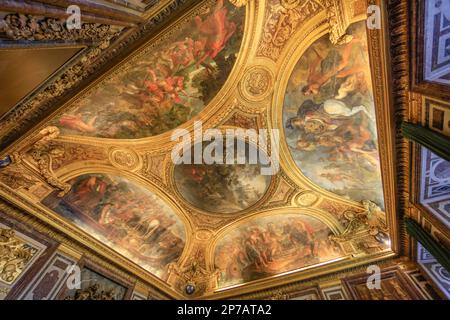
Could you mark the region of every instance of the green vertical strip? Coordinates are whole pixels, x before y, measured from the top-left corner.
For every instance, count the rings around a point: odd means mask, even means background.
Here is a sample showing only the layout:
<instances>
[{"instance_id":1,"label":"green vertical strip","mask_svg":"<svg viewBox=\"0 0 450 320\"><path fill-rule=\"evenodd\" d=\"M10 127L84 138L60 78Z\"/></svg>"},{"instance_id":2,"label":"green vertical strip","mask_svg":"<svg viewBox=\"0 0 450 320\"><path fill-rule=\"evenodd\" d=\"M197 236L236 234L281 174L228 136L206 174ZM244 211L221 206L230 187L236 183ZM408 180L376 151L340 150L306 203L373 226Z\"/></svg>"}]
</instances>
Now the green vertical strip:
<instances>
[{"instance_id":1,"label":"green vertical strip","mask_svg":"<svg viewBox=\"0 0 450 320\"><path fill-rule=\"evenodd\" d=\"M450 252L438 243L432 236L422 229L422 227L415 221L409 218L405 217L405 223L408 234L421 243L424 248L449 272L450 272Z\"/></svg>"},{"instance_id":2,"label":"green vertical strip","mask_svg":"<svg viewBox=\"0 0 450 320\"><path fill-rule=\"evenodd\" d=\"M428 149L445 160L450 161L450 137L440 134L430 129L414 124L407 122L402 122L402 132L405 137L420 144Z\"/></svg>"}]
</instances>

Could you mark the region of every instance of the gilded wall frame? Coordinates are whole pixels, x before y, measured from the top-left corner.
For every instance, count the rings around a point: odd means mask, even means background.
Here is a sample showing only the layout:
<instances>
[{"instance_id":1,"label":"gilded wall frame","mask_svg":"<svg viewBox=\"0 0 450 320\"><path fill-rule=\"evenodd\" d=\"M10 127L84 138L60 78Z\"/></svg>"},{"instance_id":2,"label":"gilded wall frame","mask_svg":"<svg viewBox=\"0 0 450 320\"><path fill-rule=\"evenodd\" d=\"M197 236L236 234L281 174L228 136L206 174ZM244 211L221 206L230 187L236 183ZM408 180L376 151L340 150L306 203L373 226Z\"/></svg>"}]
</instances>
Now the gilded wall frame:
<instances>
[{"instance_id":1,"label":"gilded wall frame","mask_svg":"<svg viewBox=\"0 0 450 320\"><path fill-rule=\"evenodd\" d=\"M426 0L411 0L410 5L410 11L411 13L409 23L409 29L411 46L410 59L410 76L411 90L415 92L443 99L450 99L450 86L429 81L424 78L424 41L425 19L425 10Z\"/></svg>"}]
</instances>

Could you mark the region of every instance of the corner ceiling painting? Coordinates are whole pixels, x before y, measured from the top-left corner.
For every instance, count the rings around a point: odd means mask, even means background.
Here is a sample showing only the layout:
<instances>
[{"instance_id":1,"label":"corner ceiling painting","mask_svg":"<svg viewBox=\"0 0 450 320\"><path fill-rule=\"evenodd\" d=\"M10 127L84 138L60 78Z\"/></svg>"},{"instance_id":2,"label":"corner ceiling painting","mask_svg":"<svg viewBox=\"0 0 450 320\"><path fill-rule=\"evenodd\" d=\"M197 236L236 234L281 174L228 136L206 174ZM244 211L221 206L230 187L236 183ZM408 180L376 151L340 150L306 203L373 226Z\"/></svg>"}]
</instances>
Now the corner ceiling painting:
<instances>
[{"instance_id":1,"label":"corner ceiling painting","mask_svg":"<svg viewBox=\"0 0 450 320\"><path fill-rule=\"evenodd\" d=\"M270 276L339 258L344 254L340 248L333 245L329 238L333 233L330 228L318 219L303 215L299 212L294 214L280 214L251 220L226 235L216 246L215 259L216 266L221 272L219 280L219 287L229 286Z\"/></svg>"},{"instance_id":2,"label":"corner ceiling painting","mask_svg":"<svg viewBox=\"0 0 450 320\"><path fill-rule=\"evenodd\" d=\"M199 113L221 88L230 73L236 59L243 33L243 19L245 10L237 8L227 2L220 0L212 2L202 10L202 14L193 17L176 28L173 33L155 46L145 49L122 70L114 74L73 105L70 109L55 121L55 125L59 127L64 134L73 134L97 137L124 139L141 138L160 134L176 127Z\"/></svg>"},{"instance_id":3,"label":"corner ceiling painting","mask_svg":"<svg viewBox=\"0 0 450 320\"><path fill-rule=\"evenodd\" d=\"M348 33L352 38L348 43L337 46L331 44L328 36L324 36L313 44L304 54L298 62L290 78L285 97L283 115L286 128L286 136L291 154L297 165L305 175L315 183L330 191L357 201L369 199L375 202L380 206L384 206L378 149L374 104L370 73L365 22L360 22L349 27Z\"/></svg>"},{"instance_id":4,"label":"corner ceiling painting","mask_svg":"<svg viewBox=\"0 0 450 320\"><path fill-rule=\"evenodd\" d=\"M166 279L167 265L178 260L183 250L185 242L185 232L183 224L178 216L159 197L142 187L124 178L105 174L86 174L70 180L71 189L69 193L61 198L53 194L44 199L43 203L64 217L70 220L97 239L105 243L151 272L156 275Z\"/></svg>"},{"instance_id":5,"label":"corner ceiling painting","mask_svg":"<svg viewBox=\"0 0 450 320\"><path fill-rule=\"evenodd\" d=\"M289 0L212 0L195 3L157 35L149 34L146 42L106 73L98 72L98 83L86 78L86 91L62 98L50 117L36 124L29 133L6 149L4 165L0 168L0 195L47 224L52 233L59 232L126 271L172 295L179 297L214 297L233 292L237 287L262 288L348 268L360 263L392 257L394 248L395 187L379 167L391 168L391 133L384 110L385 97L383 60L369 61L369 56L380 55L382 39L377 40L365 27L367 1ZM203 130L214 129L220 133L248 128L268 138L272 129L279 133L280 140L268 139L262 153L272 160L278 154L278 170L271 175L261 175L265 163L251 164L248 152L257 145L249 136L245 139L247 164L176 163L171 157L177 142L170 139L179 125L190 139L187 151L196 146L195 121L201 122ZM195 287L194 294L187 296L186 285ZM235 158L243 156L234 150Z\"/></svg>"}]
</instances>

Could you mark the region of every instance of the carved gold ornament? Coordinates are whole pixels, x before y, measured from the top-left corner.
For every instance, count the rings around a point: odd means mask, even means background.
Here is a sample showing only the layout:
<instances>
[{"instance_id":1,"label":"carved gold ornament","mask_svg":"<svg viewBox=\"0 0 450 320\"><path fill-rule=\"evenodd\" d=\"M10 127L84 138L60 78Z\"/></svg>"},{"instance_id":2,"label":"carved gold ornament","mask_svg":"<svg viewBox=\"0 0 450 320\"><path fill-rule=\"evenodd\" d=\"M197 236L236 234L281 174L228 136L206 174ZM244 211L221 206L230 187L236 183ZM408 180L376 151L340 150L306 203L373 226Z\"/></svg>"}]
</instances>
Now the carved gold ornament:
<instances>
[{"instance_id":1,"label":"carved gold ornament","mask_svg":"<svg viewBox=\"0 0 450 320\"><path fill-rule=\"evenodd\" d=\"M43 19L32 16L27 16L15 14L10 14L0 21L0 30L6 33L7 37L16 40L22 40L45 41L54 40L90 41L94 40L94 44L90 47L86 48L80 59L66 69L56 77L52 78L47 84L30 99L26 100L11 111L7 116L0 120L0 134L1 138L5 139L19 131L28 123L29 124L38 114L45 114L51 103L55 103L55 100L68 90L91 74L97 64L105 61L99 58L106 50L110 45L114 38L118 36L123 28L112 27L108 25L88 24L83 24L81 29L68 30L64 21L60 21L50 18Z\"/></svg>"},{"instance_id":2,"label":"carved gold ornament","mask_svg":"<svg viewBox=\"0 0 450 320\"><path fill-rule=\"evenodd\" d=\"M330 42L335 45L341 45L350 42L353 38L352 36L347 34L347 30L349 23L346 18L344 10L342 1L338 0L324 0L324 4L326 8L328 22L330 30Z\"/></svg>"},{"instance_id":3,"label":"carved gold ornament","mask_svg":"<svg viewBox=\"0 0 450 320\"><path fill-rule=\"evenodd\" d=\"M319 200L319 196L315 193L310 191L306 191L299 194L294 198L294 203L299 206L302 207L310 207L314 205Z\"/></svg>"},{"instance_id":4,"label":"carved gold ornament","mask_svg":"<svg viewBox=\"0 0 450 320\"><path fill-rule=\"evenodd\" d=\"M120 169L126 170L133 171L137 169L141 166L141 161L139 155L135 152L129 149L123 148L112 148L109 153L109 159L114 166Z\"/></svg>"},{"instance_id":5,"label":"carved gold ornament","mask_svg":"<svg viewBox=\"0 0 450 320\"><path fill-rule=\"evenodd\" d=\"M296 31L298 26L299 26L307 20L312 18L323 9L315 0L304 0L300 6L299 1L287 0L282 2L282 5L275 4L269 5L268 12L268 17L265 23L261 41L260 41L257 52L258 56L263 56L276 61L281 54L283 49L292 36Z\"/></svg>"},{"instance_id":6,"label":"carved gold ornament","mask_svg":"<svg viewBox=\"0 0 450 320\"><path fill-rule=\"evenodd\" d=\"M9 14L0 20L0 31L4 32L9 39L16 40L23 40L48 41L53 40L76 41L82 40L89 41L97 41L106 37L111 33L111 25L99 25L95 23L83 23L80 29L75 28L70 30L66 28L66 24L63 19L45 18L39 18L30 15L16 14Z\"/></svg>"},{"instance_id":7,"label":"carved gold ornament","mask_svg":"<svg viewBox=\"0 0 450 320\"><path fill-rule=\"evenodd\" d=\"M17 237L14 230L0 227L0 281L9 285L13 283L21 274L38 251L38 249Z\"/></svg>"},{"instance_id":8,"label":"carved gold ornament","mask_svg":"<svg viewBox=\"0 0 450 320\"><path fill-rule=\"evenodd\" d=\"M60 190L61 190L57 196L62 197L70 191L70 185L59 180L55 175L52 169L52 163L59 160L64 157L64 149L57 147L53 147L49 142L59 136L59 129L56 127L47 127L39 132L40 139L35 143L31 151L31 156L37 163L39 172L48 184Z\"/></svg>"},{"instance_id":9,"label":"carved gold ornament","mask_svg":"<svg viewBox=\"0 0 450 320\"><path fill-rule=\"evenodd\" d=\"M263 66L254 66L249 69L244 76L240 87L243 96L248 100L259 101L265 98L271 92L273 77L270 70Z\"/></svg>"},{"instance_id":10,"label":"carved gold ornament","mask_svg":"<svg viewBox=\"0 0 450 320\"><path fill-rule=\"evenodd\" d=\"M281 0L280 2L283 7L287 9L292 9L298 6L303 1L301 0Z\"/></svg>"}]
</instances>

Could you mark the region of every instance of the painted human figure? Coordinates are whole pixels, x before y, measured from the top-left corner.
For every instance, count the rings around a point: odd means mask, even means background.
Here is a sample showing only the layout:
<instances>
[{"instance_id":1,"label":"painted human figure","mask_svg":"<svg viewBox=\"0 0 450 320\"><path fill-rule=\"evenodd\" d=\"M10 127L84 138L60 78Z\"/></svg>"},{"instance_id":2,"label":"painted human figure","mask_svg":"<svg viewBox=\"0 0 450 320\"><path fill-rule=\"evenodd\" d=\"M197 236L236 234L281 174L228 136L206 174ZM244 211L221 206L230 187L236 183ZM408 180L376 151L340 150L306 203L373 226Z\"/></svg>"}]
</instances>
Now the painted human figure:
<instances>
[{"instance_id":1,"label":"painted human figure","mask_svg":"<svg viewBox=\"0 0 450 320\"><path fill-rule=\"evenodd\" d=\"M270 262L274 261L274 257L279 253L281 249L281 245L280 245L277 232L275 228L275 224L273 223L268 223L266 229L263 233L262 236L264 245L266 249L265 250L266 256L268 261Z\"/></svg>"},{"instance_id":2,"label":"painted human figure","mask_svg":"<svg viewBox=\"0 0 450 320\"><path fill-rule=\"evenodd\" d=\"M147 89L150 94L150 100L160 104L163 100L168 99L176 103L181 103L180 93L186 95L187 95L184 89L184 78L181 76L168 76L162 79L158 78L153 70L149 69L149 73L153 79L145 81L145 85Z\"/></svg>"},{"instance_id":3,"label":"painted human figure","mask_svg":"<svg viewBox=\"0 0 450 320\"><path fill-rule=\"evenodd\" d=\"M96 131L95 124L97 117L98 116L92 116L88 121L84 120L82 114L68 114L62 116L59 121L60 125L81 132L88 133L92 133Z\"/></svg>"},{"instance_id":4,"label":"painted human figure","mask_svg":"<svg viewBox=\"0 0 450 320\"><path fill-rule=\"evenodd\" d=\"M331 50L326 57L323 57L314 49L317 58L311 63L307 83L307 85L302 88L302 93L306 96L310 96L317 95L324 84L334 77L344 79L349 76L353 75L360 72L364 72L366 66L355 62L358 60L352 59L352 52L355 45L362 43L361 39L357 37L354 37L349 43L345 44L341 50L338 48Z\"/></svg>"},{"instance_id":5,"label":"painted human figure","mask_svg":"<svg viewBox=\"0 0 450 320\"><path fill-rule=\"evenodd\" d=\"M197 28L200 33L199 41L204 44L204 54L196 61L198 66L208 58L214 59L225 47L228 41L236 30L236 23L228 21L227 16L228 10L224 7L223 0L217 0L213 13L204 20L199 16L195 17L195 23Z\"/></svg>"}]
</instances>

